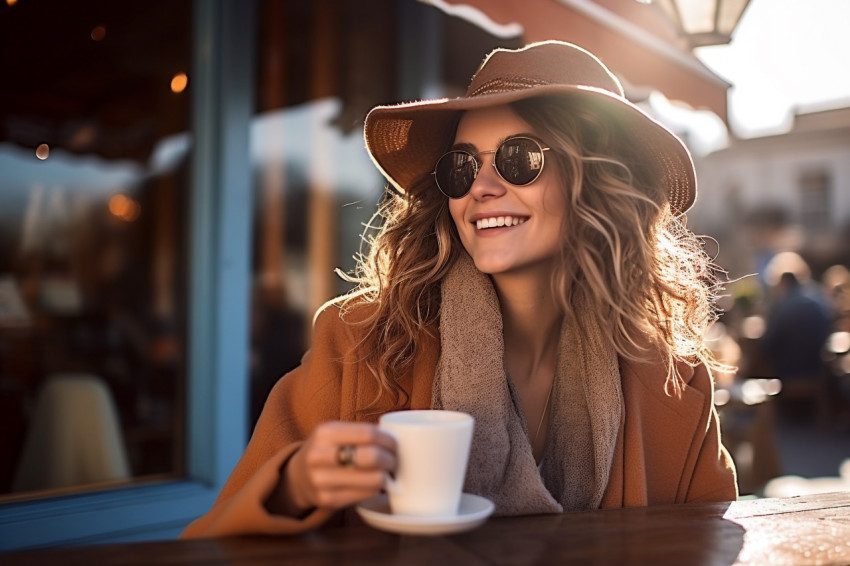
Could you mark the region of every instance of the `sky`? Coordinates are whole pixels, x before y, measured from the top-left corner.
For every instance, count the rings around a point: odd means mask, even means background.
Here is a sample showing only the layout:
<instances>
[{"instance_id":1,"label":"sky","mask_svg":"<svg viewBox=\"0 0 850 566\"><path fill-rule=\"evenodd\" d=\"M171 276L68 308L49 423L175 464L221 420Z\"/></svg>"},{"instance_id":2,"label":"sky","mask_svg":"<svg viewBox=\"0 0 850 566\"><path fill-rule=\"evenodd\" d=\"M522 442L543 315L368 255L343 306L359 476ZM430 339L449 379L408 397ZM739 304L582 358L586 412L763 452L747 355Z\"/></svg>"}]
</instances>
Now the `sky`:
<instances>
[{"instance_id":1,"label":"sky","mask_svg":"<svg viewBox=\"0 0 850 566\"><path fill-rule=\"evenodd\" d=\"M699 48L695 53L710 68L733 85L729 92L729 118L735 136L745 138L782 133L791 127L794 112L850 106L850 0L751 0L728 45Z\"/></svg>"}]
</instances>

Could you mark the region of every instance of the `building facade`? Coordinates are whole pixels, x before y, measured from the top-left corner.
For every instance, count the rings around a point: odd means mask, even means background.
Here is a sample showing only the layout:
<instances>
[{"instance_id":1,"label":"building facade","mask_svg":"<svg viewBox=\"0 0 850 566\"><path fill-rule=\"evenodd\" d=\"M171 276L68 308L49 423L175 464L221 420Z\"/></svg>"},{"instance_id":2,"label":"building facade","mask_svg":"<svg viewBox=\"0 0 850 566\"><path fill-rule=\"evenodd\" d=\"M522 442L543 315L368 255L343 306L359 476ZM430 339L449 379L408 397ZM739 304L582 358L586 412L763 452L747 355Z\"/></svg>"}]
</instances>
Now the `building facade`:
<instances>
[{"instance_id":1,"label":"building facade","mask_svg":"<svg viewBox=\"0 0 850 566\"><path fill-rule=\"evenodd\" d=\"M850 107L796 115L792 129L785 134L749 139L732 140L729 147L697 159L699 190L698 204L689 215L690 226L717 239L720 244L720 260L734 276L762 272L767 261L778 252L789 251L797 252L806 259L816 277L833 264L850 264Z\"/></svg>"}]
</instances>

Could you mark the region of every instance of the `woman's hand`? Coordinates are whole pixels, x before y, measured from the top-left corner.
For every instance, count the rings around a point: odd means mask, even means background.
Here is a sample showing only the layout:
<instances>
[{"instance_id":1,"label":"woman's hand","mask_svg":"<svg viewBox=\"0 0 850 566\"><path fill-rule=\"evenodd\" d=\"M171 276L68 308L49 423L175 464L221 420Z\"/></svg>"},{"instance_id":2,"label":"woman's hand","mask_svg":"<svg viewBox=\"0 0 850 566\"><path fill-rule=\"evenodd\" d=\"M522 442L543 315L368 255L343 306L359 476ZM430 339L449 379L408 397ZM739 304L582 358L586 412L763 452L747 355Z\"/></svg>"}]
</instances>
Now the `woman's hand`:
<instances>
[{"instance_id":1,"label":"woman's hand","mask_svg":"<svg viewBox=\"0 0 850 566\"><path fill-rule=\"evenodd\" d=\"M374 425L363 423L329 422L319 426L288 462L283 475L283 495L287 508L302 512L315 507L340 509L377 495L384 486L385 473L396 471L396 444L394 438Z\"/></svg>"}]
</instances>

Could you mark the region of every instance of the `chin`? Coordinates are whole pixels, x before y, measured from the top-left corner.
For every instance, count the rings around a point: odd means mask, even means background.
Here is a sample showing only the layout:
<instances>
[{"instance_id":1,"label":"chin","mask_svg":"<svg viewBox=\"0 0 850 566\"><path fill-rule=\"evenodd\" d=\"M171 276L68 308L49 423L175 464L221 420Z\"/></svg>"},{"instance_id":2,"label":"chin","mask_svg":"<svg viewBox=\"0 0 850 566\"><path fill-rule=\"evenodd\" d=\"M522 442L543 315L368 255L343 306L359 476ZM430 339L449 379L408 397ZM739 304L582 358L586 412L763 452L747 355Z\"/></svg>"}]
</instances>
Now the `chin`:
<instances>
[{"instance_id":1,"label":"chin","mask_svg":"<svg viewBox=\"0 0 850 566\"><path fill-rule=\"evenodd\" d=\"M490 276L507 275L518 275L522 274L531 275L535 277L542 276L549 277L553 269L555 269L555 261L553 257L535 258L523 258L520 262L519 258L511 257L477 257L473 256L473 261L476 268L481 272Z\"/></svg>"},{"instance_id":2,"label":"chin","mask_svg":"<svg viewBox=\"0 0 850 566\"><path fill-rule=\"evenodd\" d=\"M483 273L490 275L493 275L506 272L511 270L512 265L502 261L494 261L490 259L480 259L472 258L477 269Z\"/></svg>"}]
</instances>

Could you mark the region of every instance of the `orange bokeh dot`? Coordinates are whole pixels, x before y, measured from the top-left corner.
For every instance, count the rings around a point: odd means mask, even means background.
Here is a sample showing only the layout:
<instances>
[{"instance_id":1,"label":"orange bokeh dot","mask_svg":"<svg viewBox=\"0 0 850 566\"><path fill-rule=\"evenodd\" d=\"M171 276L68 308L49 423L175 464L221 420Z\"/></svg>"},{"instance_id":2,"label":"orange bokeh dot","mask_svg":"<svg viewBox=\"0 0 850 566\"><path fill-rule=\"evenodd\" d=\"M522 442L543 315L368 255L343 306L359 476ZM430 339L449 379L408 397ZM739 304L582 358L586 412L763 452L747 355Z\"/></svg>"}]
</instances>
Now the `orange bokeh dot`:
<instances>
[{"instance_id":1,"label":"orange bokeh dot","mask_svg":"<svg viewBox=\"0 0 850 566\"><path fill-rule=\"evenodd\" d=\"M137 201L122 194L115 194L110 199L108 205L109 211L115 216L125 221L130 222L136 220L139 216L141 211L141 207Z\"/></svg>"},{"instance_id":2,"label":"orange bokeh dot","mask_svg":"<svg viewBox=\"0 0 850 566\"><path fill-rule=\"evenodd\" d=\"M95 41L100 41L104 39L106 35L106 27L99 25L93 28L91 32L91 39Z\"/></svg>"},{"instance_id":3,"label":"orange bokeh dot","mask_svg":"<svg viewBox=\"0 0 850 566\"><path fill-rule=\"evenodd\" d=\"M188 82L188 78L186 74L181 72L177 74L172 78L171 83L171 90L175 93L179 93L184 91L187 86Z\"/></svg>"}]
</instances>

